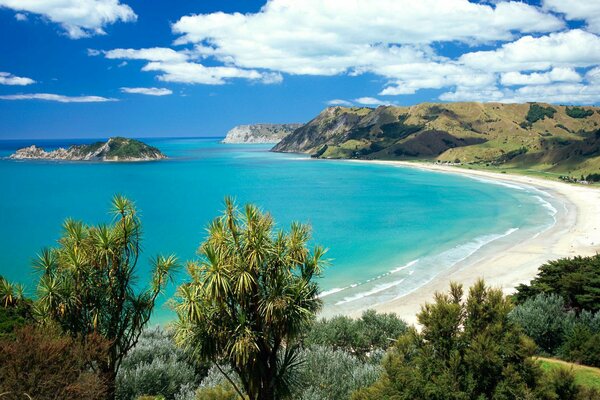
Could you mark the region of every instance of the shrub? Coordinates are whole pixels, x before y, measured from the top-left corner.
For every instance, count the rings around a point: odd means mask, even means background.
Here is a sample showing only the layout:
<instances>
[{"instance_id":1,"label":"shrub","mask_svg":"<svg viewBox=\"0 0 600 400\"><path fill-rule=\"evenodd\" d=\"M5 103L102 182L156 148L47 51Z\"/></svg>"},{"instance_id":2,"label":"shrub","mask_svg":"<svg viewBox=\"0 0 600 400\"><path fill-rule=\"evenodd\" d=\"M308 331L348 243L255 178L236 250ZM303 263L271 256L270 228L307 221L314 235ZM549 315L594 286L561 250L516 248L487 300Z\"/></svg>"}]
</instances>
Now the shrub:
<instances>
[{"instance_id":1,"label":"shrub","mask_svg":"<svg viewBox=\"0 0 600 400\"><path fill-rule=\"evenodd\" d=\"M526 120L529 126L530 126L539 120L543 120L547 117L552 119L556 111L553 107L544 107L534 103L535 104L530 104L530 108L526 117Z\"/></svg>"},{"instance_id":2,"label":"shrub","mask_svg":"<svg viewBox=\"0 0 600 400\"><path fill-rule=\"evenodd\" d=\"M59 335L59 333L48 327L41 328L29 326L15 330L15 338L4 338L0 340L0 390L3 399L14 400L28 398L38 400L69 400L73 399L96 400L105 397L107 387L100 375L91 369L101 357L105 356L108 346L104 340L96 336L89 336L83 345L79 339Z\"/></svg>"},{"instance_id":3,"label":"shrub","mask_svg":"<svg viewBox=\"0 0 600 400\"><path fill-rule=\"evenodd\" d=\"M567 308L580 312L584 309L595 313L600 310L600 256L565 258L549 262L541 266L537 276L527 285L519 285L514 297L517 303L521 304L528 299L536 296L541 293L553 293L562 297Z\"/></svg>"},{"instance_id":4,"label":"shrub","mask_svg":"<svg viewBox=\"0 0 600 400\"><path fill-rule=\"evenodd\" d=\"M571 107L573 108L566 107L566 114L571 117L574 118L586 118L594 114L593 110L586 109L579 107Z\"/></svg>"},{"instance_id":5,"label":"shrub","mask_svg":"<svg viewBox=\"0 0 600 400\"><path fill-rule=\"evenodd\" d=\"M593 333L589 327L582 323L577 323L571 331L567 333L564 343L559 351L561 358L571 361L597 367L600 367L600 333Z\"/></svg>"},{"instance_id":6,"label":"shrub","mask_svg":"<svg viewBox=\"0 0 600 400\"><path fill-rule=\"evenodd\" d=\"M436 293L434 304L426 304L418 316L423 331L418 332L413 328L402 336L384 359L382 377L371 387L360 390L353 395L353 399L502 399L535 398L534 394L541 390L541 370L530 357L533 352L533 345L521 332L519 327L508 318L511 307L510 301L504 298L501 290L488 288L479 280L470 290L467 299L463 301L463 291L460 285L452 284L449 294Z\"/></svg>"},{"instance_id":7,"label":"shrub","mask_svg":"<svg viewBox=\"0 0 600 400\"><path fill-rule=\"evenodd\" d=\"M379 314L372 310L366 310L359 319L354 319L344 316L337 316L330 319L323 319L314 323L305 340L307 346L317 345L322 346L329 346L334 349L341 349L362 358L368 353L377 349L387 349L395 339L405 332L407 328L407 324L394 314Z\"/></svg>"},{"instance_id":8,"label":"shrub","mask_svg":"<svg viewBox=\"0 0 600 400\"><path fill-rule=\"evenodd\" d=\"M381 373L381 367L370 362L370 360L363 361L343 350L335 350L325 347L317 346L301 351L299 356L303 361L298 373L298 379L301 388L292 398L304 400L327 400L348 399L353 391L369 386L377 380Z\"/></svg>"},{"instance_id":9,"label":"shrub","mask_svg":"<svg viewBox=\"0 0 600 400\"><path fill-rule=\"evenodd\" d=\"M157 328L143 332L137 344L124 359L117 376L116 389L116 399L121 400L133 400L143 395L156 396L162 396L167 400L172 400L181 390L184 385L199 383L198 375L204 371L201 365L196 365L182 350L175 346L170 334Z\"/></svg>"},{"instance_id":10,"label":"shrub","mask_svg":"<svg viewBox=\"0 0 600 400\"><path fill-rule=\"evenodd\" d=\"M521 305L517 306L510 314L511 320L520 325L528 336L532 338L542 351L553 355L561 345L567 332L572 329L575 320L575 316L573 312L566 312L564 300L560 296L552 294L548 295L544 294L540 294L535 297L530 298Z\"/></svg>"}]
</instances>

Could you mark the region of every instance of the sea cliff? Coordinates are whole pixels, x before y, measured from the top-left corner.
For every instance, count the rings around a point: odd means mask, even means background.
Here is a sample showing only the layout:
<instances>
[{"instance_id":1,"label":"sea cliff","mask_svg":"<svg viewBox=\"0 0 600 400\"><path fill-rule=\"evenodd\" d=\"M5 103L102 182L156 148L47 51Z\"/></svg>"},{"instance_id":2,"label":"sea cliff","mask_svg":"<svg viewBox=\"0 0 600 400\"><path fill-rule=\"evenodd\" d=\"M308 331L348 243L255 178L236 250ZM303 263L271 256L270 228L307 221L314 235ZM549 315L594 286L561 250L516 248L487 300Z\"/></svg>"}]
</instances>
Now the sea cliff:
<instances>
[{"instance_id":1,"label":"sea cliff","mask_svg":"<svg viewBox=\"0 0 600 400\"><path fill-rule=\"evenodd\" d=\"M302 124L292 123L288 124L264 124L242 125L237 126L230 130L222 142L231 144L236 143L277 143L284 138L302 126Z\"/></svg>"}]
</instances>

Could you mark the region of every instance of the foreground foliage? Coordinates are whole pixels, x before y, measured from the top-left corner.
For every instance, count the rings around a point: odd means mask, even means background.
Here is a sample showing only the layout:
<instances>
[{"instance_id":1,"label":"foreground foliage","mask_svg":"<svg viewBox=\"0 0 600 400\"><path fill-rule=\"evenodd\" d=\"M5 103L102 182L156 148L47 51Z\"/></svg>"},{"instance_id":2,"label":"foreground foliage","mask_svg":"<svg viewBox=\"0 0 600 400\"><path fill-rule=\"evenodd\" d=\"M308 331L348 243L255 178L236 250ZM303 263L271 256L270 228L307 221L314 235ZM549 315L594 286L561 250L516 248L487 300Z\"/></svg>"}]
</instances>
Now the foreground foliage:
<instances>
[{"instance_id":1,"label":"foreground foliage","mask_svg":"<svg viewBox=\"0 0 600 400\"><path fill-rule=\"evenodd\" d=\"M40 321L57 324L61 329L75 337L84 339L93 334L99 334L109 342L106 357L99 362L99 368L108 387L108 398L114 397L114 384L117 372L124 357L137 341L152 312L157 297L170 277L177 263L174 256L165 257L157 256L152 262L153 271L149 289L138 293L134 289L136 281L135 272L141 250L142 233L140 220L133 202L116 195L112 202L113 224L89 225L69 219L65 221L58 248L43 250L34 266L43 273L38 286L37 312Z\"/></svg>"},{"instance_id":2,"label":"foreground foliage","mask_svg":"<svg viewBox=\"0 0 600 400\"><path fill-rule=\"evenodd\" d=\"M381 379L371 387L357 392L353 399L501 399L543 398L541 392L541 371L531 358L535 347L508 317L511 307L510 301L504 298L501 290L486 288L484 282L480 280L470 289L468 297L464 301L462 286L453 283L448 294L436 293L434 304L426 304L417 318L422 327L422 332L411 329L400 338L383 362L384 373Z\"/></svg>"},{"instance_id":3,"label":"foreground foliage","mask_svg":"<svg viewBox=\"0 0 600 400\"><path fill-rule=\"evenodd\" d=\"M556 356L563 359L593 366L600 366L600 312L592 313L584 309L578 314L567 308L563 298L554 294L547 295L543 293L527 300L512 311L510 315L511 319L523 327L525 333L533 339L540 349L541 354Z\"/></svg>"},{"instance_id":4,"label":"foreground foliage","mask_svg":"<svg viewBox=\"0 0 600 400\"><path fill-rule=\"evenodd\" d=\"M318 295L318 287L313 278L319 275L323 264L322 257L325 251L318 246L311 252L307 246L310 236L309 227L296 223L292 224L288 233L274 230L274 222L270 215L262 213L256 206L247 205L242 214L231 200L227 199L225 212L208 226L208 239L199 248L200 262L188 264L191 281L179 287L177 294L179 300L176 306L178 317L176 338L180 344L207 361L230 365L241 383L241 389L230 376L230 382L242 397L242 391L252 400L283 398L293 390L292 372L298 365L298 339L309 327L321 305Z\"/></svg>"},{"instance_id":5,"label":"foreground foliage","mask_svg":"<svg viewBox=\"0 0 600 400\"><path fill-rule=\"evenodd\" d=\"M589 257L581 257L567 258L551 261L541 266L535 279L528 285L518 285L515 297L516 303L521 304L528 299L534 297L540 293L555 294L563 298L567 308L579 312L586 310L594 313L600 310L600 254Z\"/></svg>"},{"instance_id":6,"label":"foreground foliage","mask_svg":"<svg viewBox=\"0 0 600 400\"><path fill-rule=\"evenodd\" d=\"M358 320L345 316L336 316L330 319L321 319L313 325L304 342L308 346L326 346L344 350L361 358L376 350L384 350L391 346L394 340L407 330L406 323L394 314L379 314L372 310L366 310Z\"/></svg>"},{"instance_id":7,"label":"foreground foliage","mask_svg":"<svg viewBox=\"0 0 600 400\"><path fill-rule=\"evenodd\" d=\"M108 343L97 335L90 335L84 343L74 338L61 335L53 329L25 326L14 331L14 338L4 338L0 340L0 393L3 399L68 400L74 399L89 400L103 399L106 394L106 386L101 375L95 368L105 355Z\"/></svg>"},{"instance_id":8,"label":"foreground foliage","mask_svg":"<svg viewBox=\"0 0 600 400\"><path fill-rule=\"evenodd\" d=\"M159 396L167 400L172 400L187 386L198 386L201 377L205 375L207 369L205 365L195 363L189 355L175 345L171 334L159 328L144 331L136 345L123 360L117 376L116 387L116 399L121 400L133 400L143 395L150 396Z\"/></svg>"}]
</instances>

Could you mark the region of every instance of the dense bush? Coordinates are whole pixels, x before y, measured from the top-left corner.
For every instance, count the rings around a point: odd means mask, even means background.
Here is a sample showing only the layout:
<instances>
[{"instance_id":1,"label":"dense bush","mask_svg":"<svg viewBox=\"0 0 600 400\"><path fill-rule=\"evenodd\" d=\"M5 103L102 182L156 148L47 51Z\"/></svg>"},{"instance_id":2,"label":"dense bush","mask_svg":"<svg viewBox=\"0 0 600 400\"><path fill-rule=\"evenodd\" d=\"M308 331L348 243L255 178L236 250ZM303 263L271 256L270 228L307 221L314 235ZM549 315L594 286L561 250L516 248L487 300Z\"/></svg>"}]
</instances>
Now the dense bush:
<instances>
[{"instance_id":1,"label":"dense bush","mask_svg":"<svg viewBox=\"0 0 600 400\"><path fill-rule=\"evenodd\" d=\"M353 391L369 386L377 380L381 373L381 368L378 364L378 358L370 359L363 361L345 351L332 349L326 347L316 346L302 351L299 358L304 361L299 369L297 378L301 388L292 398L303 400L329 400L348 399Z\"/></svg>"},{"instance_id":2,"label":"dense bush","mask_svg":"<svg viewBox=\"0 0 600 400\"><path fill-rule=\"evenodd\" d=\"M511 319L522 327L527 335L533 339L543 352L554 356L564 341L566 334L573 329L576 318L574 312L567 312L565 309L565 303L562 297L553 294L549 295L544 294L540 294L535 297L528 299L521 305L516 307L510 314Z\"/></svg>"},{"instance_id":3,"label":"dense bush","mask_svg":"<svg viewBox=\"0 0 600 400\"><path fill-rule=\"evenodd\" d=\"M517 306L510 314L510 318L522 327L525 333L533 339L543 353L559 357L563 359L588 365L600 367L600 311L594 314L585 310L578 315L573 311L567 309L563 298L554 294L548 295L543 293L527 300L522 304Z\"/></svg>"},{"instance_id":4,"label":"dense bush","mask_svg":"<svg viewBox=\"0 0 600 400\"><path fill-rule=\"evenodd\" d=\"M564 342L559 351L559 356L566 360L583 364L596 367L600 367L600 331L592 331L591 327L583 323L577 323L571 330L566 333Z\"/></svg>"},{"instance_id":5,"label":"dense bush","mask_svg":"<svg viewBox=\"0 0 600 400\"><path fill-rule=\"evenodd\" d=\"M116 398L120 400L133 400L142 395L161 396L168 400L174 399L176 394L187 384L193 385L199 382L199 378L205 371L204 367L193 362L190 357L175 345L171 335L161 329L157 328L143 332L137 344L123 360L117 378Z\"/></svg>"},{"instance_id":6,"label":"dense bush","mask_svg":"<svg viewBox=\"0 0 600 400\"><path fill-rule=\"evenodd\" d=\"M521 284L517 288L517 292L514 297L517 303L522 304L528 299L536 296L541 293L553 293L562 297L567 308L579 312L583 310L587 310L595 313L600 310L600 254L589 257L564 258L549 262L541 266L535 279L528 285Z\"/></svg>"},{"instance_id":7,"label":"dense bush","mask_svg":"<svg viewBox=\"0 0 600 400\"><path fill-rule=\"evenodd\" d=\"M531 125L539 120L543 120L547 117L552 119L556 111L553 107L544 107L534 103L535 104L531 104L526 118L526 120L530 127Z\"/></svg>"},{"instance_id":8,"label":"dense bush","mask_svg":"<svg viewBox=\"0 0 600 400\"><path fill-rule=\"evenodd\" d=\"M0 340L0 391L3 399L12 400L30 399L41 400L98 400L105 396L107 387L100 375L91 368L105 353L109 343L97 336L89 336L83 345L79 339L59 335L58 331L45 327L27 326L16 330L14 339L6 337Z\"/></svg>"},{"instance_id":9,"label":"dense bush","mask_svg":"<svg viewBox=\"0 0 600 400\"><path fill-rule=\"evenodd\" d=\"M379 314L372 310L366 310L358 320L345 316L337 316L330 319L323 319L314 323L305 340L305 345L310 346L317 345L330 347L344 350L359 357L363 357L368 353L377 349L385 349L391 346L394 340L406 331L407 327L406 323L393 314Z\"/></svg>"},{"instance_id":10,"label":"dense bush","mask_svg":"<svg viewBox=\"0 0 600 400\"><path fill-rule=\"evenodd\" d=\"M586 109L579 107L571 107L573 108L566 107L566 114L571 117L574 118L586 118L594 114L593 110Z\"/></svg>"},{"instance_id":11,"label":"dense bush","mask_svg":"<svg viewBox=\"0 0 600 400\"><path fill-rule=\"evenodd\" d=\"M533 344L521 332L519 327L508 318L511 307L510 301L504 298L501 290L487 288L482 281L478 281L470 290L467 300L463 300L463 291L460 285L452 284L449 294L436 293L434 304L426 304L417 318L422 327L421 333L412 328L400 338L384 359L382 376L373 386L358 391L352 397L357 400L378 399L496 399L542 398L541 371L537 364L530 358L534 350Z\"/></svg>"}]
</instances>

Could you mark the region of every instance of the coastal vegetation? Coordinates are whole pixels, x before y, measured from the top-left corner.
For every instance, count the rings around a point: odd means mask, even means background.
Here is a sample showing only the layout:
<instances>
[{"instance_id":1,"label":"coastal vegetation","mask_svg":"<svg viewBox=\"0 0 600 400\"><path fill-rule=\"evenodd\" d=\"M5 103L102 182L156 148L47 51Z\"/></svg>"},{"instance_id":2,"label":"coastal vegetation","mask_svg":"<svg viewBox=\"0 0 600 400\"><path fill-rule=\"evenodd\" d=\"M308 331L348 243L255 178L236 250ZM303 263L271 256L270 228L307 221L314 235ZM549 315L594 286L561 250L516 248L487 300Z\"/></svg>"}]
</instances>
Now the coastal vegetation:
<instances>
[{"instance_id":1,"label":"coastal vegetation","mask_svg":"<svg viewBox=\"0 0 600 400\"><path fill-rule=\"evenodd\" d=\"M63 234L58 243L59 247L43 249L33 265L41 274L38 286L34 312L36 321L42 325L56 326L64 333L85 343L91 335L98 335L109 342L104 356L97 361L97 367L107 387L107 396L113 399L117 373L125 355L134 347L149 320L156 300L177 267L177 259L173 256L164 257L159 255L152 260L152 270L149 288L140 292L136 291L136 269L141 252L142 238L142 227L135 205L125 197L114 196L112 203L113 224L88 225L68 218L63 225Z\"/></svg>"},{"instance_id":2,"label":"coastal vegetation","mask_svg":"<svg viewBox=\"0 0 600 400\"><path fill-rule=\"evenodd\" d=\"M423 103L412 107L381 106L374 109L365 107L330 107L321 112L318 116L286 137L274 147L272 151L287 152L304 152L319 158L347 159L418 160L451 163L456 161L477 168L510 170L555 177L566 176L578 181L580 176L593 177L600 172L600 115L597 107L571 107L538 103L514 104L486 103L457 103L439 104Z\"/></svg>"},{"instance_id":3,"label":"coastal vegetation","mask_svg":"<svg viewBox=\"0 0 600 400\"><path fill-rule=\"evenodd\" d=\"M516 294L508 297L480 280L465 294L461 285L452 283L448 292L435 294L433 303L424 304L418 316L420 331L391 314L379 314L369 309L356 319L342 316L316 320L321 305L317 280L326 262L323 247L310 248L310 228L294 222L287 231L277 229L272 217L252 204L240 209L231 198L225 201L225 211L208 225L207 236L198 249L198 259L188 262L188 280L180 286L172 303L178 319L164 328L147 328L156 299L179 264L174 256L154 258L150 288L141 291L134 278L141 247L141 222L134 203L118 195L113 200L113 222L94 226L67 219L57 248L43 250L34 265L41 277L35 295L29 299L23 289L0 278L0 392L5 398L142 400L269 399L333 400L344 399L596 399L600 397L600 376L596 369L579 365L600 366L600 301L599 256L570 258L545 263L532 283L520 286Z\"/></svg>"},{"instance_id":4,"label":"coastal vegetation","mask_svg":"<svg viewBox=\"0 0 600 400\"><path fill-rule=\"evenodd\" d=\"M310 325L321 305L317 284L312 280L320 275L323 267L325 250L317 246L311 251L307 246L310 239L309 226L293 223L288 232L276 231L272 217L262 212L255 205L248 205L241 212L229 197L223 215L215 219L208 227L208 236L199 249L200 261L187 264L191 280L178 288L176 309L178 317L176 324L176 339L179 344L202 359L215 365L226 364L235 372L241 383L242 389L229 376L229 382L243 398L242 390L252 400L270 400L288 396L292 390L292 375L298 366L299 337Z\"/></svg>"}]
</instances>

